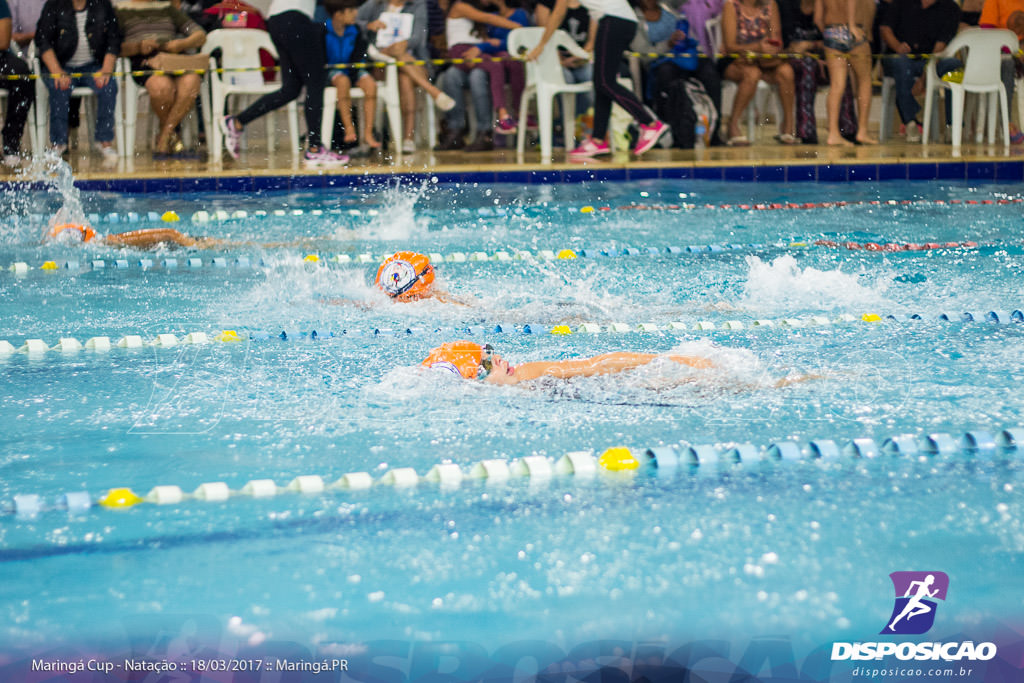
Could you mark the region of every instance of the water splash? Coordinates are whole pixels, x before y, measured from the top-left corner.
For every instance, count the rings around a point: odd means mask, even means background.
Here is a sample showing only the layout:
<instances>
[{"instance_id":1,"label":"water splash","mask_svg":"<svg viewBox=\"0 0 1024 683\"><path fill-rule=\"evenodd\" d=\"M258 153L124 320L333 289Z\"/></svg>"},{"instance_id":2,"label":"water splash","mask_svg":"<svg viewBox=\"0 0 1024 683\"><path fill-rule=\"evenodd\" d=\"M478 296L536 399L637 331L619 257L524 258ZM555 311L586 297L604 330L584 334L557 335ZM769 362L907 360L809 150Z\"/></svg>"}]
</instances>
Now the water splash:
<instances>
[{"instance_id":1,"label":"water splash","mask_svg":"<svg viewBox=\"0 0 1024 683\"><path fill-rule=\"evenodd\" d=\"M400 181L383 189L377 198L381 207L369 224L355 228L354 232L357 239L378 240L407 240L415 236L426 234L430 226L430 220L423 216L417 216L415 208L417 203L428 191L429 185L426 181L417 186L402 185ZM335 239L346 240L353 238L353 231L339 227L335 234Z\"/></svg>"},{"instance_id":2,"label":"water splash","mask_svg":"<svg viewBox=\"0 0 1024 683\"><path fill-rule=\"evenodd\" d=\"M33 158L31 164L20 173L23 180L41 181L49 185L52 192L59 194L61 201L61 205L50 219L41 238L45 238L53 226L65 223L85 225L87 220L81 203L80 192L74 185L74 177L70 165L51 149L44 154Z\"/></svg>"},{"instance_id":3,"label":"water splash","mask_svg":"<svg viewBox=\"0 0 1024 683\"><path fill-rule=\"evenodd\" d=\"M813 311L823 311L877 306L885 301L884 294L885 285L880 281L866 283L860 274L848 274L838 270L823 271L812 267L800 268L792 255L783 255L766 264L756 256L747 257L748 272L742 304L745 308L773 313L808 310Z\"/></svg>"}]
</instances>

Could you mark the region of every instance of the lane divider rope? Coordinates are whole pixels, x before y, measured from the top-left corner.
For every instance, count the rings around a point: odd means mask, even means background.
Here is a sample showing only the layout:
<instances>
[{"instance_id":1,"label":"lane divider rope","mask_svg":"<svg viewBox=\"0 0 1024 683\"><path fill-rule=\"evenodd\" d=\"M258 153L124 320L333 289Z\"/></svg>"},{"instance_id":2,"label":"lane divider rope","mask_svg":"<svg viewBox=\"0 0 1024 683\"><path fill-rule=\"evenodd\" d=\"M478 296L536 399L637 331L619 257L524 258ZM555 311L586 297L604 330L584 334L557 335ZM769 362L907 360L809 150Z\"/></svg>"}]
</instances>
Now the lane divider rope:
<instances>
[{"instance_id":1,"label":"lane divider rope","mask_svg":"<svg viewBox=\"0 0 1024 683\"><path fill-rule=\"evenodd\" d=\"M804 462L835 462L877 459L884 456L908 458L966 455L982 459L1015 456L1024 450L1024 427L1011 427L994 434L984 429L974 429L957 436L947 433L899 434L879 441L866 437L853 439L840 446L834 439L818 439L807 442L779 441L763 446L747 443L656 446L640 450L617 445L595 456L592 451L568 452L556 460L536 454L512 460L486 459L465 467L449 462L434 465L422 476L412 467L391 468L375 479L370 472L350 472L331 482L317 474L295 476L283 487L271 479L250 480L238 489L231 489L225 481L203 482L190 493L175 485L156 485L142 497L126 486L113 487L97 497L82 489L47 497L37 494L15 494L12 500L0 506L0 513L29 519L50 511L85 513L96 507L126 509L141 505L181 505L189 501L224 502L241 498L272 498L286 494L323 495L388 488L411 488L426 484L448 489L458 488L467 480L496 484L524 478L536 483L564 476L590 480L600 475L615 481L639 474L657 477L674 477L681 473L696 474L716 469Z\"/></svg>"},{"instance_id":2,"label":"lane divider rope","mask_svg":"<svg viewBox=\"0 0 1024 683\"><path fill-rule=\"evenodd\" d=\"M534 216L545 217L558 212L592 214L617 210L642 211L682 211L705 210L750 211L831 209L867 206L992 206L1024 203L1024 197L989 199L904 199L807 202L711 203L633 203L615 207L608 205L590 205L557 207L531 205L508 208L500 207L459 208L454 211L455 215L486 217ZM341 208L336 207L327 209L286 209L249 211L241 210L197 210L187 217L191 223L200 224L291 216L330 216L375 217L380 215L380 209ZM93 212L86 214L87 221L92 225L150 222L176 222L186 220L172 210L162 212ZM46 214L32 213L24 217L31 223L48 224L52 217Z\"/></svg>"},{"instance_id":3,"label":"lane divider rope","mask_svg":"<svg viewBox=\"0 0 1024 683\"><path fill-rule=\"evenodd\" d=\"M757 252L772 249L808 249L814 247L823 247L882 252L911 252L935 250L970 250L1001 245L980 245L976 242L883 243L817 240L813 242L802 241L738 244L714 244L660 247L627 247L619 249L569 249L528 251L524 250L509 250L440 253L432 252L427 255L434 263L444 263L534 261L564 261L582 259L672 255L677 256L714 254L728 252ZM21 277L37 270L68 274L88 271L131 270L151 271L156 270L175 271L181 268L193 271L205 268L230 268L247 269L253 267L253 262L247 255L234 258L218 257L205 258L193 257L152 259L98 258L51 260L36 266L20 261L8 265L6 270ZM389 257L391 253L379 255L362 253L357 255L339 254L328 256L309 254L302 259L307 263L318 264L377 264ZM257 263L261 267L267 267L267 260L261 258Z\"/></svg>"},{"instance_id":4,"label":"lane divider rope","mask_svg":"<svg viewBox=\"0 0 1024 683\"><path fill-rule=\"evenodd\" d=\"M416 327L343 329L339 331L323 330L284 330L280 332L223 330L217 334L197 331L178 336L172 333L163 333L150 337L139 335L125 335L112 342L110 336L93 336L83 344L76 337L64 336L52 347L40 338L26 339L20 346L0 338L0 358L20 353L38 357L48 352L75 353L82 351L108 352L114 349L139 349L147 347L171 348L180 345L278 340L285 341L314 341L346 337L399 337L411 335L425 335L488 336L498 334L544 335L564 336L578 334L673 333L690 332L825 328L840 324L867 323L909 324L929 320L950 323L979 323L1002 325L1024 322L1024 309L972 311L962 313L944 312L936 315L908 314L890 314L884 317L870 312L858 317L850 314L795 317L790 318L716 321L710 320L637 323L582 323L575 326L563 325L533 325L489 324L447 328L432 328Z\"/></svg>"}]
</instances>

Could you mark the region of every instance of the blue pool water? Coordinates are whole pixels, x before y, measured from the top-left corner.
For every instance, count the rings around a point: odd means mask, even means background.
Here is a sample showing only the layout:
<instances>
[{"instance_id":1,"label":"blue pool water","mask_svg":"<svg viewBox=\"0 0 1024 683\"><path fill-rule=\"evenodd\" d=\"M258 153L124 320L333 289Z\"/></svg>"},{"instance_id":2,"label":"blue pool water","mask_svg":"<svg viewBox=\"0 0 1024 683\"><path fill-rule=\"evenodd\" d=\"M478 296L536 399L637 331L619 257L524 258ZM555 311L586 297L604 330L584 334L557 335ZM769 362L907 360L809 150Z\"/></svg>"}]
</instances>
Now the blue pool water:
<instances>
[{"instance_id":1,"label":"blue pool water","mask_svg":"<svg viewBox=\"0 0 1024 683\"><path fill-rule=\"evenodd\" d=\"M317 654L375 641L508 643L534 639L563 649L602 637L653 643L784 635L805 652L830 641L874 639L892 610L891 571L935 569L950 574L951 594L932 635L995 632L1024 615L1021 455L1009 449L742 464L595 476L418 486L209 502L13 515L15 496L38 494L47 509L64 493L177 486L186 492L219 480L237 492L250 480L318 475L330 484L345 474L457 464L466 472L477 462L630 447L640 457L650 447L731 446L833 440L840 448L852 439L1000 431L1022 425L1024 325L960 321L961 314L1024 309L1021 204L948 204L950 200L1018 200L1020 186L907 183L784 186L654 181L564 186L380 186L357 191L231 196L74 196L67 190L7 199L0 264L29 263L28 274L0 273L0 337L19 347L28 339L76 338L238 333L241 342L0 356L0 653L79 643L113 644L193 633L213 644L295 642ZM626 375L503 388L452 381L416 368L432 346L461 337L490 341L514 362L583 356L621 349L708 355L715 371L684 370L659 363ZM381 256L403 248L428 253L614 251L594 258L445 261L436 265L443 286L472 305L389 304L368 286ZM94 246L39 244L46 218L60 208L96 219L102 232L160 225L147 214L175 210L181 230L242 243L206 251L133 252ZM821 239L865 243L978 242L979 247L888 253L814 246ZM721 204L841 201L914 200L910 203L760 211ZM670 253L668 248L714 245L722 251ZM795 327L781 321L814 317L831 323ZM803 375L813 379L777 389L779 379ZM694 204L694 208L653 210L622 207ZM38 265L70 261L73 267L43 272ZM371 253L372 263L330 261ZM627 246L656 251L624 256ZM562 324L575 334L548 334Z\"/></svg>"}]
</instances>

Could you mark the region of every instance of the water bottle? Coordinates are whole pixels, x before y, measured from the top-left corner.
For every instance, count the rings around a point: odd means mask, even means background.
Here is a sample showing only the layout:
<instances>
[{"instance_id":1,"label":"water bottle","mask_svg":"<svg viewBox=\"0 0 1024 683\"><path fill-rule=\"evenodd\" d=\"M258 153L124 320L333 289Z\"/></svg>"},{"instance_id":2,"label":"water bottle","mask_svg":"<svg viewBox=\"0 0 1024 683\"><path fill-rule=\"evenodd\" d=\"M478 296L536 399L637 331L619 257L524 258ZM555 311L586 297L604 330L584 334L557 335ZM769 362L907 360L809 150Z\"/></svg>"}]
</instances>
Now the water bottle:
<instances>
[{"instance_id":1,"label":"water bottle","mask_svg":"<svg viewBox=\"0 0 1024 683\"><path fill-rule=\"evenodd\" d=\"M703 149L706 143L706 137L708 120L706 114L701 114L698 118L695 127L695 141L694 148L698 150Z\"/></svg>"}]
</instances>

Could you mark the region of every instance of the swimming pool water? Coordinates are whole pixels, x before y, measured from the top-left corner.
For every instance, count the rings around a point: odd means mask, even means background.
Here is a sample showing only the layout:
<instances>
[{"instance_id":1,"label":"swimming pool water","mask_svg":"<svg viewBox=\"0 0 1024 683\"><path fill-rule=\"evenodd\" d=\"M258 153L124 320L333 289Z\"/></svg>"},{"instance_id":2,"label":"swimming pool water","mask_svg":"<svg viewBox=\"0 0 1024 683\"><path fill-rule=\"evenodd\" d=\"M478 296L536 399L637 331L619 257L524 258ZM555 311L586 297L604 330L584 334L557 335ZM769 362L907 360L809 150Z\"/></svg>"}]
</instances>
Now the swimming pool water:
<instances>
[{"instance_id":1,"label":"swimming pool water","mask_svg":"<svg viewBox=\"0 0 1024 683\"><path fill-rule=\"evenodd\" d=\"M8 200L0 263L77 260L78 269L0 275L0 338L19 346L28 338L76 337L239 332L240 343L0 357L0 505L21 494L101 493L121 485L143 494L154 486L223 481L237 491L249 480L316 474L331 482L346 473L412 466L422 475L440 461L468 467L487 458L560 457L569 451L669 445L807 442L1001 429L1021 425L1021 325L959 321L960 313L1024 309L1020 205L948 204L949 200L1019 199L1019 186L912 183L753 186L654 181L563 186L382 186L371 190L242 196L81 196L81 215L254 211L268 216L174 224L186 232L250 243L207 252L205 267L166 269L159 259L195 256L187 250L152 254L78 245L40 245L40 217L68 203L67 193ZM600 637L650 642L785 635L807 651L829 639L873 639L891 612L890 571L933 568L949 573L956 597L942 606L941 636L1020 619L1023 540L1020 455L1001 452L770 464L579 479L437 486L173 505L0 517L0 651L50 643L113 642L195 631L208 641L297 642L315 653L388 638L414 642L543 640L562 649ZM713 374L658 365L622 377L587 378L523 388L452 382L415 368L432 346L466 336L491 342L514 362L590 355L616 349L707 354L717 363ZM558 260L468 261L436 264L441 282L473 305L388 304L369 285L380 256L402 248L428 252L621 250L656 246L658 253ZM978 242L977 248L885 253L814 246L818 239L860 242ZM760 211L721 204L909 199L916 203ZM629 323L628 333L546 335L553 325ZM794 328L780 321L845 315L856 321ZM737 245L717 252L667 254L668 246ZM131 260L128 270L88 268L94 258ZM213 257L248 257L252 267L210 267ZM374 263L331 263L326 256L374 254ZM104 232L156 224L145 220L102 224ZM622 207L686 203L697 208L648 210ZM778 379L813 374L812 380L776 389Z\"/></svg>"}]
</instances>

